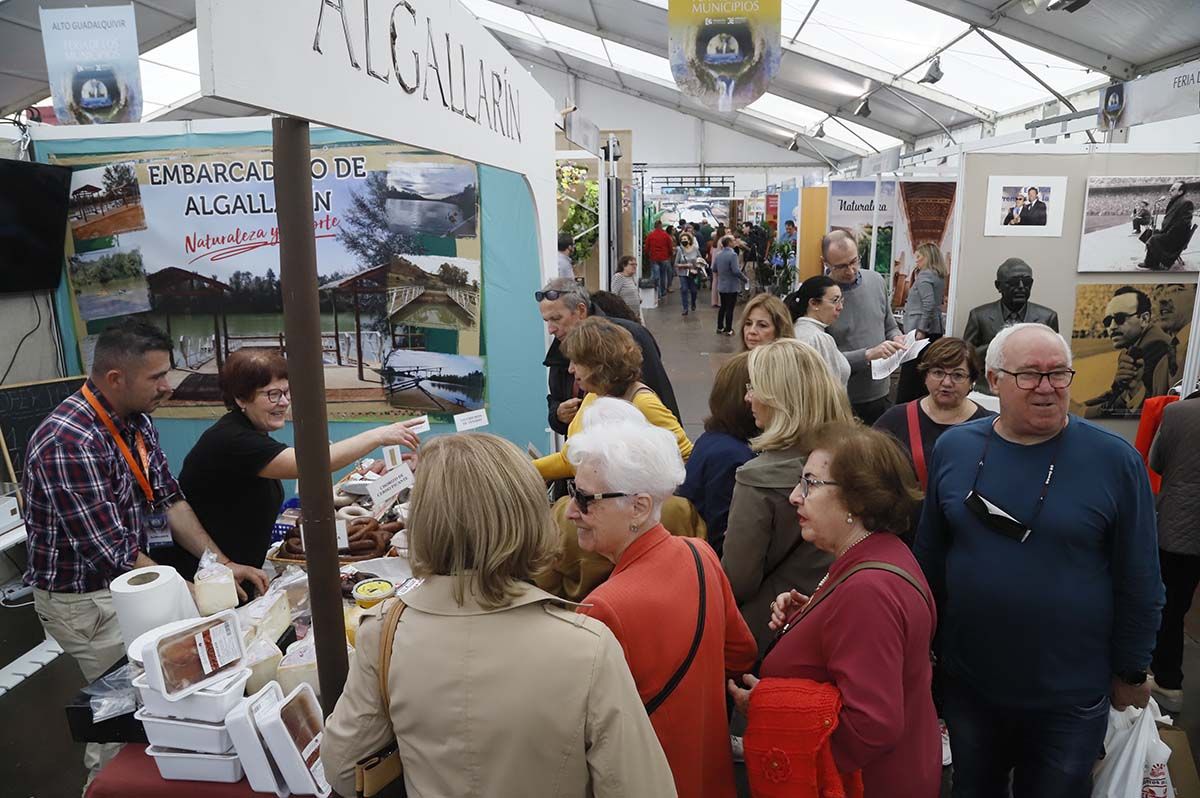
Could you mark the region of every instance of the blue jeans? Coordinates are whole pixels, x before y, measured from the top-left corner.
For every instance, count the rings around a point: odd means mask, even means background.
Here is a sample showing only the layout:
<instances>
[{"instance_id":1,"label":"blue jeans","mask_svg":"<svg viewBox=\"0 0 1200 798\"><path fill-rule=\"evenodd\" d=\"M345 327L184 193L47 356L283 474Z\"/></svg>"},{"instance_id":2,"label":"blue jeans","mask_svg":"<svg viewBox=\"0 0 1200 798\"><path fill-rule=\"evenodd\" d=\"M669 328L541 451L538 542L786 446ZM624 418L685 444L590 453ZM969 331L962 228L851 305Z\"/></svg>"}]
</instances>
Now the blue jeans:
<instances>
[{"instance_id":1,"label":"blue jeans","mask_svg":"<svg viewBox=\"0 0 1200 798\"><path fill-rule=\"evenodd\" d=\"M997 706L960 681L948 676L944 681L943 714L948 728L953 758L953 798L1007 798L1011 774L1012 798L1089 798L1092 790L1091 770L1102 752L1108 717L1109 697L1104 695L1084 706L1067 706L1051 709L1020 709Z\"/></svg>"},{"instance_id":2,"label":"blue jeans","mask_svg":"<svg viewBox=\"0 0 1200 798\"><path fill-rule=\"evenodd\" d=\"M698 290L694 276L686 276L680 275L680 294L683 312L686 312L695 308Z\"/></svg>"},{"instance_id":3,"label":"blue jeans","mask_svg":"<svg viewBox=\"0 0 1200 798\"><path fill-rule=\"evenodd\" d=\"M660 300L666 295L669 284L669 276L673 271L673 267L670 261L653 261L653 275L656 282L657 291L657 295Z\"/></svg>"}]
</instances>

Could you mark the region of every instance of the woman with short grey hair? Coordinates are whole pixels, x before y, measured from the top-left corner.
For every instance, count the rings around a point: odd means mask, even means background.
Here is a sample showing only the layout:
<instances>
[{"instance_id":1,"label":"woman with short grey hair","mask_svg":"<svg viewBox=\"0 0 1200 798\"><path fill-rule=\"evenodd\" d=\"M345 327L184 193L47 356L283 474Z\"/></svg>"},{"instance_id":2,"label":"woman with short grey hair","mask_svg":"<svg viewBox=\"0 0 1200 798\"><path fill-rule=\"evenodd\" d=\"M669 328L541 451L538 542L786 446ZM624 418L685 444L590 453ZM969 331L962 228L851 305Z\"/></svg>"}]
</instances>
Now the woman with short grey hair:
<instances>
[{"instance_id":1,"label":"woman with short grey hair","mask_svg":"<svg viewBox=\"0 0 1200 798\"><path fill-rule=\"evenodd\" d=\"M733 796L735 792L724 691L725 675L745 672L753 666L758 649L740 613L718 558L705 542L673 537L661 523L662 507L686 475L674 435L626 413L630 420L588 425L573 436L567 454L576 471L568 486L572 500L567 516L576 526L580 549L599 554L614 563L612 575L585 598L581 612L604 621L620 642L639 691L672 770L680 796Z\"/></svg>"}]
</instances>

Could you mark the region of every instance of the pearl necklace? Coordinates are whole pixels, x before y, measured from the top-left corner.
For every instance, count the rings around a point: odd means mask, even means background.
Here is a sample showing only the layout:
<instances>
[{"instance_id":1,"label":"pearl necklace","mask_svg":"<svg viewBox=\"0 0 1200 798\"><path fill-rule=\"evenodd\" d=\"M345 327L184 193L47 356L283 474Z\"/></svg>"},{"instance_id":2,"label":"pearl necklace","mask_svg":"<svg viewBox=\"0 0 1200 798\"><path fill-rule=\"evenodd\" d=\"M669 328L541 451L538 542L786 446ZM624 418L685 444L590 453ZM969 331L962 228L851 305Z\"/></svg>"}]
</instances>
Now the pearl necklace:
<instances>
[{"instance_id":1,"label":"pearl necklace","mask_svg":"<svg viewBox=\"0 0 1200 798\"><path fill-rule=\"evenodd\" d=\"M870 531L865 531L847 546L835 559L839 559L845 555L848 551L871 536L874 533ZM819 582L816 589L819 590L825 583L828 578L829 574L828 571Z\"/></svg>"}]
</instances>

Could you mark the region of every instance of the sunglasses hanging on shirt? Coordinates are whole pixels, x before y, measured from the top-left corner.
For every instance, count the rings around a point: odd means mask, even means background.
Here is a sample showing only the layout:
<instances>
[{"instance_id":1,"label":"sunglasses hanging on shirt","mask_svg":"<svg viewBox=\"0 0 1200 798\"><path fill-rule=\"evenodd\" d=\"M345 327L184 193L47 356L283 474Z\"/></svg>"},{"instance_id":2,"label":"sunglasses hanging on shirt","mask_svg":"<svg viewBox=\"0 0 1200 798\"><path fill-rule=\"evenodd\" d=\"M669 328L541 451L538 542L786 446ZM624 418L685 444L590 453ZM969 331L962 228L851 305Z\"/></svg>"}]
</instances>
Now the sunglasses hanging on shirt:
<instances>
[{"instance_id":1,"label":"sunglasses hanging on shirt","mask_svg":"<svg viewBox=\"0 0 1200 798\"><path fill-rule=\"evenodd\" d=\"M1031 534L1042 511L1055 468L1056 460L1062 445L1063 433L1060 434L1051 459L1033 515L1027 525L1022 522L995 502L988 499L978 491L978 485L992 437L996 434L994 425L985 443L971 489L964 500L964 506L991 530L1020 543L1026 542Z\"/></svg>"}]
</instances>

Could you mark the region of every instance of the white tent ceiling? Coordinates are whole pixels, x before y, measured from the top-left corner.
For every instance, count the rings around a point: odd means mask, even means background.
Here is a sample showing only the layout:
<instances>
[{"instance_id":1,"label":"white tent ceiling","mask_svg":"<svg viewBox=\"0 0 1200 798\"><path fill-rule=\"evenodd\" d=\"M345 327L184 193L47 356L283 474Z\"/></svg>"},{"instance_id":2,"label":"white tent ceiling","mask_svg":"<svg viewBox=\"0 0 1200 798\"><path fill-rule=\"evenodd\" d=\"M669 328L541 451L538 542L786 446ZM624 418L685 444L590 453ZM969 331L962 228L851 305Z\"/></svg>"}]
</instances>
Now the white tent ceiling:
<instances>
[{"instance_id":1,"label":"white tent ceiling","mask_svg":"<svg viewBox=\"0 0 1200 798\"><path fill-rule=\"evenodd\" d=\"M16 111L49 96L48 80L38 12L39 8L66 8L87 5L79 0L0 0L0 115ZM140 52L144 53L172 40L195 27L195 0L133 0Z\"/></svg>"},{"instance_id":2,"label":"white tent ceiling","mask_svg":"<svg viewBox=\"0 0 1200 798\"><path fill-rule=\"evenodd\" d=\"M739 113L719 114L694 104L675 88L667 61L666 0L462 0L520 60L541 64L785 147L797 131L802 151L821 161L809 148L834 161L969 124L994 122L998 112L1051 99L1051 90L1065 93L1115 77L1125 78L1200 56L1200 0L1094 0L1076 12L1038 10L1026 15L1024 0L782 0L785 56L769 94ZM227 115L245 112L240 106L192 97L197 91L195 37L174 38L194 27L194 0L135 0L147 116L168 119ZM48 95L37 8L80 5L78 0L0 0L0 114L16 111ZM945 78L936 86L916 83L930 57L940 51ZM1024 71L975 33L980 28L1030 71ZM862 97L870 97L870 117L853 115ZM824 119L827 138L807 138Z\"/></svg>"},{"instance_id":3,"label":"white tent ceiling","mask_svg":"<svg viewBox=\"0 0 1200 798\"><path fill-rule=\"evenodd\" d=\"M909 0L916 4L1059 55L1114 78L1125 79L1167 67L1200 56L1200 3L1195 0L1094 0L1073 13L1039 10L1032 14L1024 13L1021 0ZM1047 0L1039 0L1043 9Z\"/></svg>"}]
</instances>

